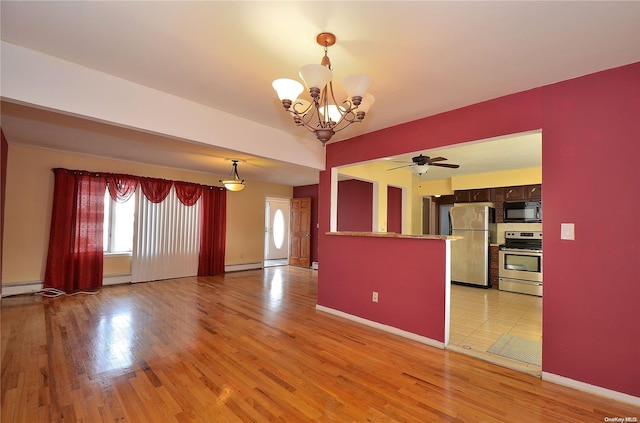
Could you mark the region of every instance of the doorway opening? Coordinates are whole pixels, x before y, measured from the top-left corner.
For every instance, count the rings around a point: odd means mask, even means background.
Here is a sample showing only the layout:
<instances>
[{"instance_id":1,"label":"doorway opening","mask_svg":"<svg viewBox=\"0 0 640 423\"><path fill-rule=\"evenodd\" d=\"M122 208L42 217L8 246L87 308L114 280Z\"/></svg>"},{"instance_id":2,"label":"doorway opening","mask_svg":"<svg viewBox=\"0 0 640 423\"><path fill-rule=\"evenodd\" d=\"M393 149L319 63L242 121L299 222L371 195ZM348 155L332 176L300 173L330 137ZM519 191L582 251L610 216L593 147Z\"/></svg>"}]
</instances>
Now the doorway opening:
<instances>
[{"instance_id":1,"label":"doorway opening","mask_svg":"<svg viewBox=\"0 0 640 423\"><path fill-rule=\"evenodd\" d=\"M265 205L265 229L264 252L264 267L288 265L289 245L290 200L285 198L267 197Z\"/></svg>"},{"instance_id":2,"label":"doorway opening","mask_svg":"<svg viewBox=\"0 0 640 423\"><path fill-rule=\"evenodd\" d=\"M512 292L500 289L500 281L496 274L500 266L498 259L499 246L505 243L505 232L517 230L532 231L542 231L542 223L508 223L499 218L495 223L495 235L490 236L488 256L489 275L492 286L488 289L454 284L449 286L448 299L449 313L447 349L472 356L540 378L542 369L542 311L543 297ZM543 168L528 168L505 171L499 180L488 182L495 185L480 185L478 189L490 186L493 190L490 194L490 204L495 207L505 201L502 196L507 188L525 183L533 184L538 183L542 169ZM501 141L517 140L518 148L528 147L528 157L537 157L541 164L542 133L536 132L519 134L494 140L500 149L516 155L515 146L508 144L503 145ZM449 211L453 205L463 207L474 202L471 195L467 201L464 197L449 199L442 197L438 199L438 222L440 234L445 235L451 234L451 224L449 218ZM482 146L485 142L478 142L477 146Z\"/></svg>"}]
</instances>

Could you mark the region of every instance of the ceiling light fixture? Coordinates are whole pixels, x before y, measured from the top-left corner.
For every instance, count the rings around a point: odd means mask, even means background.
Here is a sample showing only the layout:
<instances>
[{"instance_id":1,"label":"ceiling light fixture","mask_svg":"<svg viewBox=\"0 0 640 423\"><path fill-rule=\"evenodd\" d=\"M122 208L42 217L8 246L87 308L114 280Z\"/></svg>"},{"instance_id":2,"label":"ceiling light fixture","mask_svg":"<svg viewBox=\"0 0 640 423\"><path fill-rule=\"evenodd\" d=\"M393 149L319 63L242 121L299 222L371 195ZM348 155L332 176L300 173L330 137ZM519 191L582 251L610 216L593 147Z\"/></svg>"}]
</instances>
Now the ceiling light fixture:
<instances>
[{"instance_id":1,"label":"ceiling light fixture","mask_svg":"<svg viewBox=\"0 0 640 423\"><path fill-rule=\"evenodd\" d=\"M292 114L295 126L301 126L314 133L323 146L330 140L335 133L344 129L353 123L362 121L375 99L371 94L366 93L372 82L371 78L365 75L352 75L345 78L342 82L349 98L340 103L336 102L332 81L332 68L328 54L328 47L333 46L336 41L335 35L330 33L320 33L315 40L324 48L324 56L320 64L311 64L303 66L298 73L309 90L311 102L297 98L303 90L302 84L295 80L283 78L275 80L272 85L279 97L285 110Z\"/></svg>"},{"instance_id":2,"label":"ceiling light fixture","mask_svg":"<svg viewBox=\"0 0 640 423\"><path fill-rule=\"evenodd\" d=\"M425 164L423 165L418 165L414 166L414 168L417 174L421 176L423 174L427 173L429 166Z\"/></svg>"},{"instance_id":3,"label":"ceiling light fixture","mask_svg":"<svg viewBox=\"0 0 640 423\"><path fill-rule=\"evenodd\" d=\"M219 180L225 187L229 191L242 191L245 187L244 183L244 179L240 179L238 174L237 167L238 160L232 159L232 169L228 177L223 180Z\"/></svg>"}]
</instances>

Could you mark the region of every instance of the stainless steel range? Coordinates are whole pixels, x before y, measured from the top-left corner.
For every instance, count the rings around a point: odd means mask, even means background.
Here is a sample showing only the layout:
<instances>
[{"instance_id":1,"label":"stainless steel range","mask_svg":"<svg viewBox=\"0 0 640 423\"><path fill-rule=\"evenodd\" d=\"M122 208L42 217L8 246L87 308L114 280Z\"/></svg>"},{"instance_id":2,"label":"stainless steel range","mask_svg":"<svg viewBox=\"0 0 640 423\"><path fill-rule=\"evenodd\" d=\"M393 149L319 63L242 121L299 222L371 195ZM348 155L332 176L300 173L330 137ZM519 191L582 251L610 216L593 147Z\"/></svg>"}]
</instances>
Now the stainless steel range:
<instances>
[{"instance_id":1,"label":"stainless steel range","mask_svg":"<svg viewBox=\"0 0 640 423\"><path fill-rule=\"evenodd\" d=\"M500 246L499 259L499 289L502 290L533 295L542 296L542 270L543 266L542 255L542 232L538 231L505 231L505 244Z\"/></svg>"}]
</instances>

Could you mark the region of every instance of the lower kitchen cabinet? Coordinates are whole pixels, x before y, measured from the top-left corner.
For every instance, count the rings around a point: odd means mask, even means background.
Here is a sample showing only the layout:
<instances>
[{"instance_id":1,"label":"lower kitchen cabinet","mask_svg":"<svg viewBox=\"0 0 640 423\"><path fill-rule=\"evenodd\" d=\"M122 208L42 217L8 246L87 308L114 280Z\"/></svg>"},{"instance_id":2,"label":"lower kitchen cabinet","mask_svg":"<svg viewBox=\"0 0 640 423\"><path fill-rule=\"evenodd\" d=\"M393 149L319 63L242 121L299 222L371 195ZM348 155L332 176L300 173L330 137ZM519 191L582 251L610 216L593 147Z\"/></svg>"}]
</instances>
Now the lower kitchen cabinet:
<instances>
[{"instance_id":1,"label":"lower kitchen cabinet","mask_svg":"<svg viewBox=\"0 0 640 423\"><path fill-rule=\"evenodd\" d=\"M499 289L499 249L498 245L490 245L490 255L489 259L490 279L492 288Z\"/></svg>"}]
</instances>

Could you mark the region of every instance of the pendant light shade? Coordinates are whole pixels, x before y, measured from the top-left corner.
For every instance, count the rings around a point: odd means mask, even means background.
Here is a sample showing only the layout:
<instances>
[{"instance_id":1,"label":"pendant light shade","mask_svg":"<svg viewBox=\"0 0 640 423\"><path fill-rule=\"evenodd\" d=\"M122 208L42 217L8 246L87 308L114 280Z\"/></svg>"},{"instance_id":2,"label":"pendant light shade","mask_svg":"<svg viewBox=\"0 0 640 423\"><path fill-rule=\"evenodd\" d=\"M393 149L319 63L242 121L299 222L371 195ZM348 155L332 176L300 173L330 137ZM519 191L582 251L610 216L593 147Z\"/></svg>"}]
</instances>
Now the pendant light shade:
<instances>
[{"instance_id":1,"label":"pendant light shade","mask_svg":"<svg viewBox=\"0 0 640 423\"><path fill-rule=\"evenodd\" d=\"M232 166L232 170L227 178L223 180L219 180L225 187L229 191L234 191L234 192L243 190L245 187L244 183L244 179L240 180L237 170L237 166L238 160L230 160L233 162Z\"/></svg>"}]
</instances>

